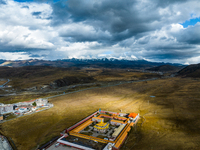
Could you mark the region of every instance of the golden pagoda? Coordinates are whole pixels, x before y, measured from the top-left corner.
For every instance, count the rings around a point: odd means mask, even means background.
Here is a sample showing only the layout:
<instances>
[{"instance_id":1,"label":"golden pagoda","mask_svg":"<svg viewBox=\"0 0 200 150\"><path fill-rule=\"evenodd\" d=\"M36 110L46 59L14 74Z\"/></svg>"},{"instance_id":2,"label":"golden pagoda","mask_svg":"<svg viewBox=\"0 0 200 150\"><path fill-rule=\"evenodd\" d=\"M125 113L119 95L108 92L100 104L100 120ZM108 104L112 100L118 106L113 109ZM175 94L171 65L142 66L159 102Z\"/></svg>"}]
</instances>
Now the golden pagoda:
<instances>
[{"instance_id":1,"label":"golden pagoda","mask_svg":"<svg viewBox=\"0 0 200 150\"><path fill-rule=\"evenodd\" d=\"M97 123L94 127L94 131L105 132L106 132L109 127L109 123L104 123L101 119L101 122Z\"/></svg>"}]
</instances>

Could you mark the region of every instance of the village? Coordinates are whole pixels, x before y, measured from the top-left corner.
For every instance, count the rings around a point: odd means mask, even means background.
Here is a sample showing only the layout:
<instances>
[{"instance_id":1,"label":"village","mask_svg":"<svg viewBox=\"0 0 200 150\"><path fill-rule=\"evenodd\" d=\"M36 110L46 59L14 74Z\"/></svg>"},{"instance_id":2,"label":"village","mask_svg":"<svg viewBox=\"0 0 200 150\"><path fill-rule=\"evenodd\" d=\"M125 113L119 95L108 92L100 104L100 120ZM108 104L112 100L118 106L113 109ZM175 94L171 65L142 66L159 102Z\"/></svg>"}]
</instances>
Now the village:
<instances>
[{"instance_id":1,"label":"village","mask_svg":"<svg viewBox=\"0 0 200 150\"><path fill-rule=\"evenodd\" d=\"M24 115L30 114L44 110L48 109L53 107L53 104L49 103L48 100L49 99L41 98L37 98L39 99L35 99L28 101L20 102L12 104L6 104L0 103L0 121L2 122L7 121L14 118L20 117Z\"/></svg>"}]
</instances>

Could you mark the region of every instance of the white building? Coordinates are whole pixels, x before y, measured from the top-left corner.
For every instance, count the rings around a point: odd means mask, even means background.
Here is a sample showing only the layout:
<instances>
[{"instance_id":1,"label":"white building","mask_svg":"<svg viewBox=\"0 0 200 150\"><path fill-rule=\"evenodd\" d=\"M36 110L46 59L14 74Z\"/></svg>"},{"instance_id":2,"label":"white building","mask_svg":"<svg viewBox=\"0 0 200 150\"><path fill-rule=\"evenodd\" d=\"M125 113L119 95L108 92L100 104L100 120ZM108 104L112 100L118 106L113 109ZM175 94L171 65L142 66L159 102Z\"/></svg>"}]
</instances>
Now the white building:
<instances>
[{"instance_id":1,"label":"white building","mask_svg":"<svg viewBox=\"0 0 200 150\"><path fill-rule=\"evenodd\" d=\"M116 130L115 128L115 132L112 134L113 135L111 136L116 138L126 125L124 124L122 125L120 125Z\"/></svg>"},{"instance_id":2,"label":"white building","mask_svg":"<svg viewBox=\"0 0 200 150\"><path fill-rule=\"evenodd\" d=\"M110 123L112 125L117 125L118 126L120 125L127 124L122 121L116 120L111 120Z\"/></svg>"},{"instance_id":3,"label":"white building","mask_svg":"<svg viewBox=\"0 0 200 150\"><path fill-rule=\"evenodd\" d=\"M112 150L112 148L114 145L114 143L108 143L106 146L106 148L105 146L103 150Z\"/></svg>"},{"instance_id":4,"label":"white building","mask_svg":"<svg viewBox=\"0 0 200 150\"><path fill-rule=\"evenodd\" d=\"M93 116L92 121L100 122L104 122L104 118L94 117Z\"/></svg>"},{"instance_id":5,"label":"white building","mask_svg":"<svg viewBox=\"0 0 200 150\"><path fill-rule=\"evenodd\" d=\"M31 109L32 111L36 111L37 108L36 107L32 107Z\"/></svg>"},{"instance_id":6,"label":"white building","mask_svg":"<svg viewBox=\"0 0 200 150\"><path fill-rule=\"evenodd\" d=\"M11 104L7 104L9 105L0 105L0 114L4 114L11 113L15 110L13 110L13 105Z\"/></svg>"},{"instance_id":7,"label":"white building","mask_svg":"<svg viewBox=\"0 0 200 150\"><path fill-rule=\"evenodd\" d=\"M28 111L28 108L24 107L22 107L19 109L17 110L21 113L24 113Z\"/></svg>"},{"instance_id":8,"label":"white building","mask_svg":"<svg viewBox=\"0 0 200 150\"><path fill-rule=\"evenodd\" d=\"M36 99L36 101L35 101L37 106L43 106L48 104L48 100L46 99L38 98L40 99Z\"/></svg>"}]
</instances>

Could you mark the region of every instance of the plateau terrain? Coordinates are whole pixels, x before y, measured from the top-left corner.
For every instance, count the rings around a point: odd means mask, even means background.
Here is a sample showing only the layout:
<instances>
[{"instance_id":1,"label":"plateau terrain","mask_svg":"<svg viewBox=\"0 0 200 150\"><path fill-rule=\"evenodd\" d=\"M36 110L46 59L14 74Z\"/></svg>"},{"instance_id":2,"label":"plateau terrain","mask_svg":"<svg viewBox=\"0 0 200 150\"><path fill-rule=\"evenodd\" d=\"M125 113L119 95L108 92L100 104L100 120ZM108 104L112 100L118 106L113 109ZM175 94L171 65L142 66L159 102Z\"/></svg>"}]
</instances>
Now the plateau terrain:
<instances>
[{"instance_id":1,"label":"plateau terrain","mask_svg":"<svg viewBox=\"0 0 200 150\"><path fill-rule=\"evenodd\" d=\"M13 95L4 96L0 98L1 102L8 103L23 101L37 97L46 97L65 92L65 94L54 97L49 97L48 101L54 105L51 109L14 119L0 124L0 133L12 139L18 150L34 150L40 145L44 144L54 137L59 135L62 131L100 108L103 110L128 113L133 112L140 114L140 118L138 123L130 132L128 137L121 148L122 150L143 149L175 149L200 149L200 124L199 120L200 108L200 95L199 90L200 78L187 77L181 73L190 66L186 67L179 71L175 77L166 76L155 73L151 73L130 69L121 69L117 68L113 69L95 68L62 68L34 66L35 67L23 67L18 69L11 73L13 68L5 68L0 78L5 78L5 76L12 80L9 84L17 94ZM50 87L41 89L42 85L47 85ZM33 86L37 87L33 90L28 89ZM9 72L7 75L6 70Z\"/></svg>"}]
</instances>

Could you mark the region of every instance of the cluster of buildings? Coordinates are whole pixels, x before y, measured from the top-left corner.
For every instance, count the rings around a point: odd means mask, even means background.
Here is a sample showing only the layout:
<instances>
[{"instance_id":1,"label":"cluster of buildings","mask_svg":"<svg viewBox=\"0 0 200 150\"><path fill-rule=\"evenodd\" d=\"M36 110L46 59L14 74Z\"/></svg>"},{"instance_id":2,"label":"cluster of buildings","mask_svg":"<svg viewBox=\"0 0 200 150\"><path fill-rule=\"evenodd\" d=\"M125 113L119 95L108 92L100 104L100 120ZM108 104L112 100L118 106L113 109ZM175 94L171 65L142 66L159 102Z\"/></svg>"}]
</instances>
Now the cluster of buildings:
<instances>
[{"instance_id":1,"label":"cluster of buildings","mask_svg":"<svg viewBox=\"0 0 200 150\"><path fill-rule=\"evenodd\" d=\"M40 98L36 99L28 101L21 102L13 104L4 104L0 103L0 120L3 120L3 115L5 115L13 113L17 115L21 115L30 113L35 111L39 111L43 108L48 108L53 107L53 104L50 103L49 104L47 99Z\"/></svg>"},{"instance_id":2,"label":"cluster of buildings","mask_svg":"<svg viewBox=\"0 0 200 150\"><path fill-rule=\"evenodd\" d=\"M119 150L122 145L127 137L128 133L131 129L137 122L139 119L139 114L133 113L128 114L122 113L112 112L99 110L69 128L65 130L61 133L61 137L57 140L57 144L71 146L69 147L74 147L76 148L86 150L84 149L91 150L99 149L106 150ZM86 134L86 133L90 133L91 134ZM49 148L44 148L47 149Z\"/></svg>"}]
</instances>

